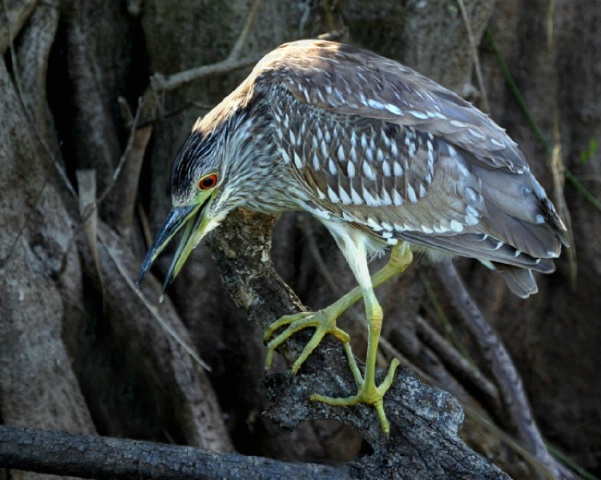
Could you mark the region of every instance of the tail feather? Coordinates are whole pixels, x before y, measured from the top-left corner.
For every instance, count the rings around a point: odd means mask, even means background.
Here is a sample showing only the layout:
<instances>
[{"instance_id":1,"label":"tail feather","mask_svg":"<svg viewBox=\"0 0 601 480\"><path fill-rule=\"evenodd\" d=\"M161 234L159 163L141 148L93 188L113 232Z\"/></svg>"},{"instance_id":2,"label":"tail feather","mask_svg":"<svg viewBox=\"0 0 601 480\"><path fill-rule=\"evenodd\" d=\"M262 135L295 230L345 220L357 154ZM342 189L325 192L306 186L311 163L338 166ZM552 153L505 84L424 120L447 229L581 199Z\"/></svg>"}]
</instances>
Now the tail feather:
<instances>
[{"instance_id":1,"label":"tail feather","mask_svg":"<svg viewBox=\"0 0 601 480\"><path fill-rule=\"evenodd\" d=\"M495 268L505 281L507 285L514 294L524 299L538 292L538 287L531 270L530 270L509 265L493 263Z\"/></svg>"}]
</instances>

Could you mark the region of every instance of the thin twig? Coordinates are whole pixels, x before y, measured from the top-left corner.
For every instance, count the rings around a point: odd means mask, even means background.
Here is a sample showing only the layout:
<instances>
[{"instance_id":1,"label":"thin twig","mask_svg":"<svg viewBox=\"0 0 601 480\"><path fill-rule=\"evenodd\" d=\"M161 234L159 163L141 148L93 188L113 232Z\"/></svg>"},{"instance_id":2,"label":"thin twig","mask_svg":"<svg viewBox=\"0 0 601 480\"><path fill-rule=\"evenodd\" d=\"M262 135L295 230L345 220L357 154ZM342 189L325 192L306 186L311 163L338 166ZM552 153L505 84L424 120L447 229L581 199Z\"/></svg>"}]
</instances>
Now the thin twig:
<instances>
[{"instance_id":1,"label":"thin twig","mask_svg":"<svg viewBox=\"0 0 601 480\"><path fill-rule=\"evenodd\" d=\"M154 116L146 120L139 120L137 125L137 129L141 129L149 126L153 126L157 122L175 116L192 107L195 107L199 109L209 111L213 109L215 105L213 105L197 101L192 100L187 102L181 106L172 109L167 111L161 111L160 115Z\"/></svg>"},{"instance_id":2,"label":"thin twig","mask_svg":"<svg viewBox=\"0 0 601 480\"><path fill-rule=\"evenodd\" d=\"M107 254L111 259L124 280L131 291L139 297L143 304L167 334L175 340L190 356L195 361L207 371L211 371L210 366L200 358L193 348L184 341L179 335L162 317L158 312L156 307L151 304L141 291L137 288L132 280L133 276L126 270L121 261L117 252L112 249L109 242L105 240L99 232L99 240L106 250Z\"/></svg>"},{"instance_id":3,"label":"thin twig","mask_svg":"<svg viewBox=\"0 0 601 480\"><path fill-rule=\"evenodd\" d=\"M457 0L458 5L467 31L470 50L470 54L474 63L474 67L481 97L480 104L480 109L487 113L490 113L490 106L488 100L486 88L484 82L480 63L477 48L470 21L463 0Z\"/></svg>"},{"instance_id":4,"label":"thin twig","mask_svg":"<svg viewBox=\"0 0 601 480\"><path fill-rule=\"evenodd\" d=\"M424 343L434 350L447 369L451 371L461 382L461 383L467 391L479 390L474 396L484 400L497 419L502 412L502 408L498 390L495 385L488 380L474 365L469 362L441 335L433 328L422 317L418 316L416 320L417 333Z\"/></svg>"},{"instance_id":5,"label":"thin twig","mask_svg":"<svg viewBox=\"0 0 601 480\"><path fill-rule=\"evenodd\" d=\"M233 60L228 58L219 62L194 68L168 76L165 76L159 73L155 73L151 79L152 88L156 91L168 91L173 90L198 79L210 77L227 73L256 64L266 53L263 53L259 55L255 55Z\"/></svg>"},{"instance_id":6,"label":"thin twig","mask_svg":"<svg viewBox=\"0 0 601 480\"><path fill-rule=\"evenodd\" d=\"M115 184L123 167L129 156L135 137L142 108L142 101L141 98L138 102L138 107L136 110L135 116L131 120L130 132L125 149L119 160L118 164L114 171L112 176L109 182L101 194L97 197L97 205L100 206Z\"/></svg>"},{"instance_id":7,"label":"thin twig","mask_svg":"<svg viewBox=\"0 0 601 480\"><path fill-rule=\"evenodd\" d=\"M526 449L532 453L539 461L545 467L557 478L561 478L559 465L549 453L534 418L520 375L502 341L496 333L487 322L478 306L473 301L452 262L441 262L437 269L448 291L466 326L480 346L485 358L489 363L503 400L506 410L518 432L518 436Z\"/></svg>"},{"instance_id":8,"label":"thin twig","mask_svg":"<svg viewBox=\"0 0 601 480\"><path fill-rule=\"evenodd\" d=\"M245 44L252 25L253 24L260 6L263 0L255 0L247 16L246 22L237 40L228 57L229 60L235 60L240 58L242 50Z\"/></svg>"},{"instance_id":9,"label":"thin twig","mask_svg":"<svg viewBox=\"0 0 601 480\"><path fill-rule=\"evenodd\" d=\"M575 246L571 218L569 210L567 206L564 193L565 167L562 156L562 146L560 128L558 98L557 93L552 99L551 103L552 111L552 121L553 147L551 151L550 160L554 189L554 200L568 229L567 234L569 239L570 245ZM549 0L547 15L547 52L549 65L556 65L555 50L553 39L553 17L554 11L553 4L553 0ZM577 252L576 248L571 248L566 251L569 262L572 287L575 291L577 279ZM557 75L555 75L554 87L557 88L558 82Z\"/></svg>"},{"instance_id":10,"label":"thin twig","mask_svg":"<svg viewBox=\"0 0 601 480\"><path fill-rule=\"evenodd\" d=\"M156 91L168 91L176 89L185 84L193 81L226 73L256 64L267 52L257 55L251 55L240 59L240 54L243 48L262 1L263 0L255 0L250 10L245 24L234 46L226 59L209 65L205 65L186 70L169 76L165 76L159 73L155 73L151 79L152 88Z\"/></svg>"},{"instance_id":11,"label":"thin twig","mask_svg":"<svg viewBox=\"0 0 601 480\"><path fill-rule=\"evenodd\" d=\"M518 88L505 61L500 52L492 34L488 28L484 32L492 48L501 70L513 97L531 129L545 148L548 155L552 155L552 148L545 135L531 116L525 101ZM583 196L588 201L597 209L601 211L601 201L594 196L578 179L570 170L565 169L565 177Z\"/></svg>"}]
</instances>

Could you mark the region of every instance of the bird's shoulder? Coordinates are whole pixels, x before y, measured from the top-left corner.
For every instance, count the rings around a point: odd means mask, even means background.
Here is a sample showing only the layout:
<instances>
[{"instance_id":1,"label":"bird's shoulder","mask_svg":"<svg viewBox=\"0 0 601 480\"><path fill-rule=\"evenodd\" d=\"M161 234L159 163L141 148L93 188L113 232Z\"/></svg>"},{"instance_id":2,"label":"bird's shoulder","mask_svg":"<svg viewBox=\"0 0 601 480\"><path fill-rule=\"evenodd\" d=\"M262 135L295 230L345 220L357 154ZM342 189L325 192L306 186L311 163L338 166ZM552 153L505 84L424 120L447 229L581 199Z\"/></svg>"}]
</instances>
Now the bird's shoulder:
<instances>
[{"instance_id":1,"label":"bird's shoulder","mask_svg":"<svg viewBox=\"0 0 601 480\"><path fill-rule=\"evenodd\" d=\"M264 88L281 84L299 102L324 111L342 115L357 116L414 128L434 135L468 152L478 161L490 168L502 168L518 174L528 170L528 164L517 146L501 128L486 115L454 93L430 79L395 61L353 46L320 40L304 40L286 44L275 50L261 60L251 75L252 82Z\"/></svg>"}]
</instances>

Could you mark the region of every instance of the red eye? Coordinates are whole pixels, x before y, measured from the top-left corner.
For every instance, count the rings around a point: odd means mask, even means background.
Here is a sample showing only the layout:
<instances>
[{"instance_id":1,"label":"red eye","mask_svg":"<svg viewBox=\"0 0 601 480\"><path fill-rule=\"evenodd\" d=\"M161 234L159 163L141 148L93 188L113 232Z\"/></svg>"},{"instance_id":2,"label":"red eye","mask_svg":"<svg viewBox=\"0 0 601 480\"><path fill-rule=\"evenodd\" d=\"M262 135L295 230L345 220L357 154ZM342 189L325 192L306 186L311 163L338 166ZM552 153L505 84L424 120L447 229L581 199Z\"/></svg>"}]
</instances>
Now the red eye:
<instances>
[{"instance_id":1,"label":"red eye","mask_svg":"<svg viewBox=\"0 0 601 480\"><path fill-rule=\"evenodd\" d=\"M212 188L216 185L217 181L217 175L215 174L210 174L200 179L199 184L198 184L200 189L204 190Z\"/></svg>"}]
</instances>

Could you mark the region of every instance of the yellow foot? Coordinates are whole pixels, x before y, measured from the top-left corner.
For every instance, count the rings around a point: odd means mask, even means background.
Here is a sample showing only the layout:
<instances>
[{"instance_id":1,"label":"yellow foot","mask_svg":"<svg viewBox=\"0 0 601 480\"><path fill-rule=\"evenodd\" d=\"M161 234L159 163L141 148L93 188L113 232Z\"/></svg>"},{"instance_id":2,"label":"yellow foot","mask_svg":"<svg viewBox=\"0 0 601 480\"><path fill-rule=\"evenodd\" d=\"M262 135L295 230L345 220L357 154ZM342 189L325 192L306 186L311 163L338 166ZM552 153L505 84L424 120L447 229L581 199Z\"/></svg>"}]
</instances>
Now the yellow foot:
<instances>
[{"instance_id":1,"label":"yellow foot","mask_svg":"<svg viewBox=\"0 0 601 480\"><path fill-rule=\"evenodd\" d=\"M380 386L376 386L372 376L372 381L355 377L358 387L358 393L354 396L342 398L336 398L314 394L309 398L313 401L317 401L336 406L352 406L361 403L372 405L375 409L381 424L382 429L387 437L390 432L390 425L385 413L383 400L384 396L391 386L393 381L395 372L399 364L398 359L393 359L386 376ZM351 362L349 358L349 364L354 363L354 358Z\"/></svg>"},{"instance_id":2,"label":"yellow foot","mask_svg":"<svg viewBox=\"0 0 601 480\"><path fill-rule=\"evenodd\" d=\"M305 328L312 327L316 329L312 337L291 367L291 371L296 374L300 367L328 333L331 334L347 346L350 338L346 332L336 326L337 317L342 313L336 302L331 306L323 310L316 312L303 312L296 314L284 316L270 326L264 336L264 341L268 341L265 368L270 369L272 365L275 349L277 348L294 334ZM276 331L284 326L288 326L285 330L274 338L270 340Z\"/></svg>"}]
</instances>

